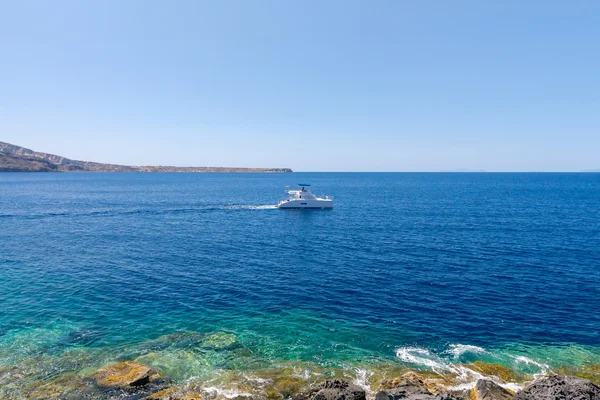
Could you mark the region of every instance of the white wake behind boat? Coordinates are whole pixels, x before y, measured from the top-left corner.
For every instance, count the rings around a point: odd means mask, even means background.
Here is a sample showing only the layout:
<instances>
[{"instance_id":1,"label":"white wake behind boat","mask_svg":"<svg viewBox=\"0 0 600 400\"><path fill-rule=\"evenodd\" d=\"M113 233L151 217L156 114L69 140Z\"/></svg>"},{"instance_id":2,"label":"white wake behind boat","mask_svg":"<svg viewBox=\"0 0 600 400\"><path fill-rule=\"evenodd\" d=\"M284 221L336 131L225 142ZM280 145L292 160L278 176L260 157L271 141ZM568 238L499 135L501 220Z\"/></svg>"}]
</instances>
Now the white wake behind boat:
<instances>
[{"instance_id":1,"label":"white wake behind boat","mask_svg":"<svg viewBox=\"0 0 600 400\"><path fill-rule=\"evenodd\" d=\"M333 207L333 198L328 196L324 198L317 197L309 191L310 185L308 184L299 184L300 189L296 190L290 190L287 186L285 191L290 197L279 202L277 207L281 209L327 209Z\"/></svg>"}]
</instances>

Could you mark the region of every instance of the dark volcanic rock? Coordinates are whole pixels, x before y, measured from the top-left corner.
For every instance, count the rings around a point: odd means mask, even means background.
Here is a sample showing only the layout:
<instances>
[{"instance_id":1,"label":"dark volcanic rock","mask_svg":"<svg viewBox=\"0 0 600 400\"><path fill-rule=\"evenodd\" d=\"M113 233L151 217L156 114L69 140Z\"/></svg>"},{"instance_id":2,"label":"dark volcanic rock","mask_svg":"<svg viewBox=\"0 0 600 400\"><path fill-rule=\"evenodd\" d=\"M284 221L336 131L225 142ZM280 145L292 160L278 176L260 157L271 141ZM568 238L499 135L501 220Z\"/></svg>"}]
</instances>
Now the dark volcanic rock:
<instances>
[{"instance_id":1,"label":"dark volcanic rock","mask_svg":"<svg viewBox=\"0 0 600 400\"><path fill-rule=\"evenodd\" d=\"M299 394L294 397L294 400L365 400L366 396L365 391L360 387L344 380L330 379L313 388L308 392Z\"/></svg>"},{"instance_id":2,"label":"dark volcanic rock","mask_svg":"<svg viewBox=\"0 0 600 400\"><path fill-rule=\"evenodd\" d=\"M100 388L97 387L91 379L72 375L60 377L50 382L36 382L25 391L23 398L29 400L46 400L57 399L61 400L90 399L99 400L105 398Z\"/></svg>"},{"instance_id":3,"label":"dark volcanic rock","mask_svg":"<svg viewBox=\"0 0 600 400\"><path fill-rule=\"evenodd\" d=\"M436 399L434 395L426 389L412 384L408 384L391 389L381 391L376 394L376 400L396 400L400 399L421 400L431 400Z\"/></svg>"},{"instance_id":4,"label":"dark volcanic rock","mask_svg":"<svg viewBox=\"0 0 600 400\"><path fill-rule=\"evenodd\" d=\"M466 393L458 393L446 392L442 392L435 396L435 400L469 400L470 398L468 392Z\"/></svg>"},{"instance_id":5,"label":"dark volcanic rock","mask_svg":"<svg viewBox=\"0 0 600 400\"><path fill-rule=\"evenodd\" d=\"M586 379L570 376L564 376L556 375L540 380L536 381L522 391L518 392L514 398L516 400L600 400L600 387Z\"/></svg>"},{"instance_id":6,"label":"dark volcanic rock","mask_svg":"<svg viewBox=\"0 0 600 400\"><path fill-rule=\"evenodd\" d=\"M417 390L420 388L413 386L407 386L402 388L390 389L378 392L376 395L376 400L397 400L401 399L414 400L469 400L468 395L458 394L459 393L443 392L435 395L425 390Z\"/></svg>"},{"instance_id":7,"label":"dark volcanic rock","mask_svg":"<svg viewBox=\"0 0 600 400\"><path fill-rule=\"evenodd\" d=\"M513 394L508 391L494 382L488 379L481 379L478 380L474 389L473 390L475 400L513 400Z\"/></svg>"}]
</instances>

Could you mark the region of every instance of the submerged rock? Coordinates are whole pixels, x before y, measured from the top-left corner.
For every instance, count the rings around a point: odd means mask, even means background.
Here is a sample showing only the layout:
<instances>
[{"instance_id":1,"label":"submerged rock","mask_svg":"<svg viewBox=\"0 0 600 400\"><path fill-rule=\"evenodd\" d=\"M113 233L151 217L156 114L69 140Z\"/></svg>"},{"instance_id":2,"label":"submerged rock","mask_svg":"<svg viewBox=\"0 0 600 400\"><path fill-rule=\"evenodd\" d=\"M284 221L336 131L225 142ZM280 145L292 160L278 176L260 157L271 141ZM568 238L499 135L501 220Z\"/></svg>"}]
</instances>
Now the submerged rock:
<instances>
[{"instance_id":1,"label":"submerged rock","mask_svg":"<svg viewBox=\"0 0 600 400\"><path fill-rule=\"evenodd\" d=\"M89 346L99 340L103 337L103 332L101 328L96 326L93 326L71 331L60 338L60 344L64 346L71 346L78 345Z\"/></svg>"},{"instance_id":2,"label":"submerged rock","mask_svg":"<svg viewBox=\"0 0 600 400\"><path fill-rule=\"evenodd\" d=\"M191 349L202 345L202 341L206 338L206 334L198 332L188 331L183 332L178 332L166 335L161 336L153 342L158 346L163 346L163 348L169 347L181 349Z\"/></svg>"},{"instance_id":3,"label":"submerged rock","mask_svg":"<svg viewBox=\"0 0 600 400\"><path fill-rule=\"evenodd\" d=\"M69 399L79 399L83 398L90 399L100 399L104 397L101 392L91 379L70 375L58 378L50 382L37 385L29 389L26 396L27 399L43 400L58 399L62 400Z\"/></svg>"},{"instance_id":4,"label":"submerged rock","mask_svg":"<svg viewBox=\"0 0 600 400\"><path fill-rule=\"evenodd\" d=\"M272 398L282 398L286 399L291 397L300 392L306 383L301 379L295 377L289 376L291 377L283 377L276 379L273 383L268 389L267 393L267 397Z\"/></svg>"},{"instance_id":5,"label":"submerged rock","mask_svg":"<svg viewBox=\"0 0 600 400\"><path fill-rule=\"evenodd\" d=\"M1 388L10 383L21 379L27 374L23 369L10 366L0 366L0 388Z\"/></svg>"},{"instance_id":6,"label":"submerged rock","mask_svg":"<svg viewBox=\"0 0 600 400\"><path fill-rule=\"evenodd\" d=\"M586 379L570 376L565 376L555 375L534 382L522 391L518 392L514 398L516 400L560 400L564 399L573 400L595 400L600 399L600 387Z\"/></svg>"},{"instance_id":7,"label":"submerged rock","mask_svg":"<svg viewBox=\"0 0 600 400\"><path fill-rule=\"evenodd\" d=\"M146 365L132 361L126 361L113 364L98 370L92 376L100 387L117 387L126 389L141 386L160 378L160 374L154 369Z\"/></svg>"},{"instance_id":8,"label":"submerged rock","mask_svg":"<svg viewBox=\"0 0 600 400\"><path fill-rule=\"evenodd\" d=\"M479 379L472 391L472 400L509 400L513 399L513 394L507 390L490 380L486 379Z\"/></svg>"},{"instance_id":9,"label":"submerged rock","mask_svg":"<svg viewBox=\"0 0 600 400\"><path fill-rule=\"evenodd\" d=\"M176 349L169 349L161 352L149 353L134 360L137 362L151 366L160 371L162 375L172 379L183 381L193 377L204 376L215 368L205 355L192 351Z\"/></svg>"},{"instance_id":10,"label":"submerged rock","mask_svg":"<svg viewBox=\"0 0 600 400\"><path fill-rule=\"evenodd\" d=\"M155 339L147 340L121 356L127 359L134 359L143 356L147 354L159 352L167 350L189 350L200 349L200 344L206 335L204 333L189 331L184 331L163 335Z\"/></svg>"},{"instance_id":11,"label":"submerged rock","mask_svg":"<svg viewBox=\"0 0 600 400\"><path fill-rule=\"evenodd\" d=\"M206 336L200 343L200 347L204 349L213 350L218 351L231 350L238 348L242 346L235 334L229 333L219 332Z\"/></svg>"},{"instance_id":12,"label":"submerged rock","mask_svg":"<svg viewBox=\"0 0 600 400\"><path fill-rule=\"evenodd\" d=\"M365 390L358 386L350 383L348 381L336 379L329 379L313 388L308 392L299 394L293 397L294 400L366 400L366 395Z\"/></svg>"},{"instance_id":13,"label":"submerged rock","mask_svg":"<svg viewBox=\"0 0 600 400\"><path fill-rule=\"evenodd\" d=\"M179 388L173 387L168 388L152 394L144 399L147 400L202 400L203 398L200 394L186 389Z\"/></svg>"}]
</instances>

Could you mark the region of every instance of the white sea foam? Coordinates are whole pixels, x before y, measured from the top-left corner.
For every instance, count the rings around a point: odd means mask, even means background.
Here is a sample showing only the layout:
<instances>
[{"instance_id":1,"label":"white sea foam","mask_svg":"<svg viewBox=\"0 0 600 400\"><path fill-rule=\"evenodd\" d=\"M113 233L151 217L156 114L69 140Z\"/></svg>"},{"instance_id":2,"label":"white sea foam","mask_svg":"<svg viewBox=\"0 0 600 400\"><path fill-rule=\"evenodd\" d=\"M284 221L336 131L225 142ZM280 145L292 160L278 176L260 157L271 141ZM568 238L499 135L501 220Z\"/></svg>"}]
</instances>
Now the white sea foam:
<instances>
[{"instance_id":1,"label":"white sea foam","mask_svg":"<svg viewBox=\"0 0 600 400\"><path fill-rule=\"evenodd\" d=\"M547 376L548 372L552 370L550 366L546 364L540 363L530 358L523 356L513 356L514 359L519 363L523 363L527 365L532 365L537 367L541 370L537 373L534 373L533 376L536 380L543 377Z\"/></svg>"},{"instance_id":2,"label":"white sea foam","mask_svg":"<svg viewBox=\"0 0 600 400\"><path fill-rule=\"evenodd\" d=\"M472 345L456 344L449 344L450 349L446 351L451 354L456 358L459 358L462 354L467 353L484 354L488 354L490 353L486 350L484 348Z\"/></svg>"},{"instance_id":3,"label":"white sea foam","mask_svg":"<svg viewBox=\"0 0 600 400\"><path fill-rule=\"evenodd\" d=\"M484 378L484 375L467 367L463 365L453 365L449 367L449 370L457 375L457 379L462 381L475 382L480 379Z\"/></svg>"},{"instance_id":4,"label":"white sea foam","mask_svg":"<svg viewBox=\"0 0 600 400\"><path fill-rule=\"evenodd\" d=\"M509 382L507 383L499 383L500 386L506 389L508 389L514 392L517 392L523 389L525 385L520 385L516 383Z\"/></svg>"},{"instance_id":5,"label":"white sea foam","mask_svg":"<svg viewBox=\"0 0 600 400\"><path fill-rule=\"evenodd\" d=\"M415 347L406 347L397 349L396 354L399 359L403 362L423 367L427 367L437 373L448 372L456 374L459 384L450 388L453 390L461 390L473 388L478 379L483 377L482 375L461 365L455 365L448 362L426 349Z\"/></svg>"},{"instance_id":6,"label":"white sea foam","mask_svg":"<svg viewBox=\"0 0 600 400\"><path fill-rule=\"evenodd\" d=\"M441 359L433 354L427 349L416 347L403 347L396 350L396 356L402 361L406 363L428 367L435 371L444 370L448 370L449 368L447 364Z\"/></svg>"},{"instance_id":7,"label":"white sea foam","mask_svg":"<svg viewBox=\"0 0 600 400\"><path fill-rule=\"evenodd\" d=\"M404 347L396 350L396 356L402 361L406 363L428 368L437 373L448 372L455 374L457 383L456 385L448 387L449 390L454 390L458 391L472 389L476 384L479 379L489 379L503 387L515 391L522 389L521 385L511 382L501 382L497 377L491 376L486 376L463 365L453 363L437 355L426 349L417 347ZM451 344L449 349L442 353L452 354L454 360L461 355L465 353L490 354L486 349L477 346L457 344ZM528 361L533 363L533 360Z\"/></svg>"},{"instance_id":8,"label":"white sea foam","mask_svg":"<svg viewBox=\"0 0 600 400\"><path fill-rule=\"evenodd\" d=\"M369 392L371 391L369 381L369 377L373 375L373 372L365 369L360 369L360 368L356 370L356 375L353 381L354 384L361 387L362 388L366 391Z\"/></svg>"},{"instance_id":9,"label":"white sea foam","mask_svg":"<svg viewBox=\"0 0 600 400\"><path fill-rule=\"evenodd\" d=\"M255 383L260 386L264 386L268 384L274 382L270 379L267 379L258 377L250 376L246 374L243 374L244 378L249 381Z\"/></svg>"},{"instance_id":10,"label":"white sea foam","mask_svg":"<svg viewBox=\"0 0 600 400\"><path fill-rule=\"evenodd\" d=\"M548 365L544 364L542 364L530 358L523 356L515 356L514 359L518 362L524 363L528 365L534 365L542 369L548 369L549 367Z\"/></svg>"},{"instance_id":11,"label":"white sea foam","mask_svg":"<svg viewBox=\"0 0 600 400\"><path fill-rule=\"evenodd\" d=\"M292 369L293 373L293 377L294 376L301 379L307 380L311 377L311 373L312 372L307 369L294 366Z\"/></svg>"},{"instance_id":12,"label":"white sea foam","mask_svg":"<svg viewBox=\"0 0 600 400\"><path fill-rule=\"evenodd\" d=\"M484 377L480 379L485 379L493 380L497 385L514 392L518 392L524 388L524 386L516 383L510 382L507 383L496 380L491 379L488 377ZM447 389L451 391L460 391L469 390L475 387L477 382L479 379L474 379L464 383L448 387Z\"/></svg>"},{"instance_id":13,"label":"white sea foam","mask_svg":"<svg viewBox=\"0 0 600 400\"><path fill-rule=\"evenodd\" d=\"M484 375L463 365L453 365L448 369L458 375L457 376L457 381L462 382L456 385L448 387L449 390L458 391L468 390L474 388L479 379L486 379L494 381L498 385L506 389L516 392L522 389L523 386L513 382L502 382L497 377Z\"/></svg>"},{"instance_id":14,"label":"white sea foam","mask_svg":"<svg viewBox=\"0 0 600 400\"><path fill-rule=\"evenodd\" d=\"M253 394L242 391L230 388L226 389L212 386L210 387L204 387L203 390L207 392L216 397L224 397L228 399L239 397L239 396L252 397Z\"/></svg>"}]
</instances>

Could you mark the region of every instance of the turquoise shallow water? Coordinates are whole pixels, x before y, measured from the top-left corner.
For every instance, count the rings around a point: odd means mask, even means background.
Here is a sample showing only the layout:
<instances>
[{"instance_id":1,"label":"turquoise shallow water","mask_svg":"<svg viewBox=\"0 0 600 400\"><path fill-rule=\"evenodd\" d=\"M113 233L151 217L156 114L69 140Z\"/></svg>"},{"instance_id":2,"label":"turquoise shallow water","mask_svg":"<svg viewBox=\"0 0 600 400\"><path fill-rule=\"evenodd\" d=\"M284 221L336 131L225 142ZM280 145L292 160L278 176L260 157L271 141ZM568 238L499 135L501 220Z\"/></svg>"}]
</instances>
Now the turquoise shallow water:
<instances>
[{"instance_id":1,"label":"turquoise shallow water","mask_svg":"<svg viewBox=\"0 0 600 400\"><path fill-rule=\"evenodd\" d=\"M290 367L318 371L338 369L364 384L378 368L402 366L433 371L454 371L457 365L479 360L497 362L529 375L559 367L600 363L600 174L352 174L348 173L260 174L0 174L0 367L24 366L30 379L50 380L72 372L83 375L112 361L138 358L178 381L214 382L216 374ZM334 211L283 211L272 207L283 194L283 187L308 180L316 192L337 198ZM214 348L201 344L211 335L236 342L226 348ZM204 338L178 340L172 334L195 331ZM0 375L6 393L15 377Z\"/></svg>"}]
</instances>

